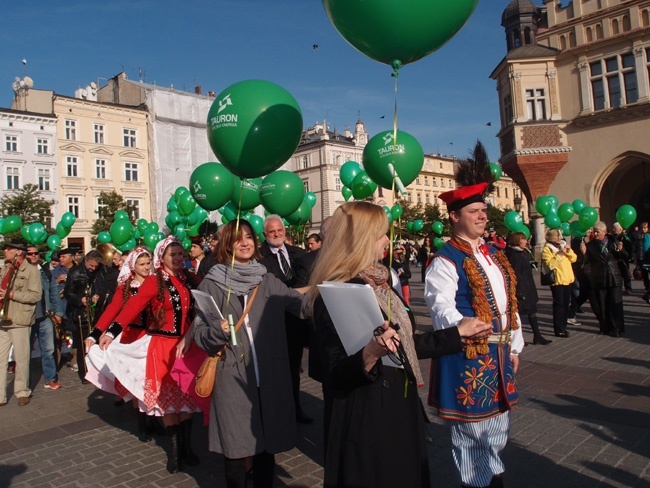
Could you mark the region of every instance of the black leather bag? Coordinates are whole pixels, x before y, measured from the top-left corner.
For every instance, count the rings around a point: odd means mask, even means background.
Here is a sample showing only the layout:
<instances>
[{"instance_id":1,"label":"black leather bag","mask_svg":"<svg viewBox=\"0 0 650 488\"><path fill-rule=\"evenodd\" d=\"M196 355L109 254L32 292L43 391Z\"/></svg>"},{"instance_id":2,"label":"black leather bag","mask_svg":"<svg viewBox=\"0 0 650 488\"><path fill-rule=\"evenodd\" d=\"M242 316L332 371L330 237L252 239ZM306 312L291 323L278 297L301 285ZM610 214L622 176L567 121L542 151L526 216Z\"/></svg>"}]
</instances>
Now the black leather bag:
<instances>
[{"instance_id":1,"label":"black leather bag","mask_svg":"<svg viewBox=\"0 0 650 488\"><path fill-rule=\"evenodd\" d=\"M542 286L547 286L554 285L556 281L555 276L555 271L553 270L548 270L542 269L541 273L540 280Z\"/></svg>"}]
</instances>

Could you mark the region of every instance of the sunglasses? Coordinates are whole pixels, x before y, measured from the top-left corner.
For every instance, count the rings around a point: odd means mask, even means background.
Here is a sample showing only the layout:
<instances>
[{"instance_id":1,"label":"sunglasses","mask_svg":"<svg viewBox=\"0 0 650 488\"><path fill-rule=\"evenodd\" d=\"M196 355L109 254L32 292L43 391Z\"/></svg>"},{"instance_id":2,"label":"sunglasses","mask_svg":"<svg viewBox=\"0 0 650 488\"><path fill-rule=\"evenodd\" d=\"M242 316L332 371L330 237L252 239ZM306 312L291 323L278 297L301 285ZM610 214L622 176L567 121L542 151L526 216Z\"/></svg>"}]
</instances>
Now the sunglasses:
<instances>
[{"instance_id":1,"label":"sunglasses","mask_svg":"<svg viewBox=\"0 0 650 488\"><path fill-rule=\"evenodd\" d=\"M39 255L39 252L27 252L26 255L31 256L35 256Z\"/></svg>"}]
</instances>

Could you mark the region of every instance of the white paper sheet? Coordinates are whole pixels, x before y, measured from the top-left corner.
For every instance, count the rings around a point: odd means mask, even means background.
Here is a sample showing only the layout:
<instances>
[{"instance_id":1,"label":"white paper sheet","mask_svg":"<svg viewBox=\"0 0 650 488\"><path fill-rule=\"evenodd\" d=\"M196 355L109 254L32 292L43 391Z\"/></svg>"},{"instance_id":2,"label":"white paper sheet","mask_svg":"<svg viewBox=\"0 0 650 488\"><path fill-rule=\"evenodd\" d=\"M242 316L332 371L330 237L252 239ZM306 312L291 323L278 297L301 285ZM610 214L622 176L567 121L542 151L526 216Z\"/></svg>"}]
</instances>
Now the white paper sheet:
<instances>
[{"instance_id":1,"label":"white paper sheet","mask_svg":"<svg viewBox=\"0 0 650 488\"><path fill-rule=\"evenodd\" d=\"M215 324L219 324L224 318L216 303L211 295L205 292L198 290L192 290L191 292L196 302L196 306L199 312L203 315L203 319L207 325Z\"/></svg>"}]
</instances>

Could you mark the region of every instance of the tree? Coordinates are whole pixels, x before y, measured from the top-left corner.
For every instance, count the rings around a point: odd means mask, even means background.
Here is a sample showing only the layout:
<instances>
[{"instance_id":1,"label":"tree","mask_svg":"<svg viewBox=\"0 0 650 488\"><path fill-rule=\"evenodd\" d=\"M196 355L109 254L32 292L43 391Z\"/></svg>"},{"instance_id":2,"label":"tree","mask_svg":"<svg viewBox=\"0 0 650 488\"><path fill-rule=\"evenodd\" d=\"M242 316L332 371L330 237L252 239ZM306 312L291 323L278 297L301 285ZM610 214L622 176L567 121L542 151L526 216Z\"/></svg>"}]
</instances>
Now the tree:
<instances>
[{"instance_id":1,"label":"tree","mask_svg":"<svg viewBox=\"0 0 650 488\"><path fill-rule=\"evenodd\" d=\"M2 217L19 216L24 226L37 222L43 223L48 231L51 231L52 206L55 202L52 200L46 200L41 196L38 186L33 184L25 184L22 189L5 193L0 200L0 213ZM20 230L16 232L5 234L5 239L21 238Z\"/></svg>"},{"instance_id":2,"label":"tree","mask_svg":"<svg viewBox=\"0 0 650 488\"><path fill-rule=\"evenodd\" d=\"M497 234L502 237L507 238L510 232L505 225L504 220L506 212L511 209L501 210L495 206L488 204L487 211L488 222L486 226L488 228L494 228Z\"/></svg>"},{"instance_id":3,"label":"tree","mask_svg":"<svg viewBox=\"0 0 650 488\"><path fill-rule=\"evenodd\" d=\"M428 235L433 234L432 225L435 221L441 221L445 227L445 235L449 235L449 228L448 219L443 217L439 206L427 204L423 206L421 203L415 203L404 200L397 202L403 208L403 213L399 221L395 223L396 229L396 238L400 239L415 240L420 240ZM423 220L424 226L422 230L418 232L411 232L406 227L407 222L412 222L419 219Z\"/></svg>"},{"instance_id":4,"label":"tree","mask_svg":"<svg viewBox=\"0 0 650 488\"><path fill-rule=\"evenodd\" d=\"M136 207L132 205L128 205L121 195L114 191L108 192L101 192L98 198L98 208L96 212L98 216L92 227L92 233L95 235L102 231L109 231L110 228L114 220L115 213L120 210L125 210L129 215L131 222L135 224L133 217L136 210Z\"/></svg>"}]
</instances>

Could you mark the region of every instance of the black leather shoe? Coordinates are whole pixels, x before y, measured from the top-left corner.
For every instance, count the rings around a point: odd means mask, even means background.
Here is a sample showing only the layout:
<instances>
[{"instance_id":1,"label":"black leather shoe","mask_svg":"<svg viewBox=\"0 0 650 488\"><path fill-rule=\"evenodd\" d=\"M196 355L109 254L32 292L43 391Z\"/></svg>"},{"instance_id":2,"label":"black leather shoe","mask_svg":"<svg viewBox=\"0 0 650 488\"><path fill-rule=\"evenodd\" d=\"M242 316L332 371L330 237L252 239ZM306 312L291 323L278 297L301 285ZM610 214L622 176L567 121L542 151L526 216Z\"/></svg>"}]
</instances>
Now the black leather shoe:
<instances>
[{"instance_id":1,"label":"black leather shoe","mask_svg":"<svg viewBox=\"0 0 650 488\"><path fill-rule=\"evenodd\" d=\"M536 345L547 345L553 342L551 341L553 340L548 340L543 337L544 336L538 336L540 337L535 337L533 340L533 344Z\"/></svg>"},{"instance_id":2,"label":"black leather shoe","mask_svg":"<svg viewBox=\"0 0 650 488\"><path fill-rule=\"evenodd\" d=\"M558 333L555 333L555 336L558 337L567 338L569 337L569 333L567 332L562 332Z\"/></svg>"},{"instance_id":3,"label":"black leather shoe","mask_svg":"<svg viewBox=\"0 0 650 488\"><path fill-rule=\"evenodd\" d=\"M308 416L304 414L305 413L301 411L296 414L296 418L297 422L304 424L312 424L314 421L314 419L309 417Z\"/></svg>"}]
</instances>

